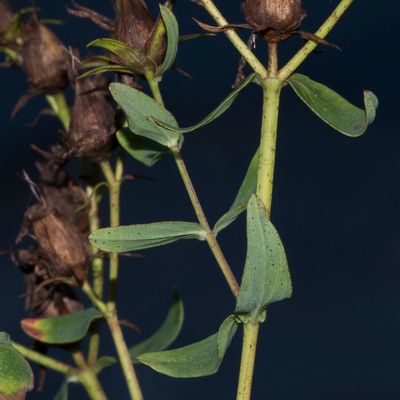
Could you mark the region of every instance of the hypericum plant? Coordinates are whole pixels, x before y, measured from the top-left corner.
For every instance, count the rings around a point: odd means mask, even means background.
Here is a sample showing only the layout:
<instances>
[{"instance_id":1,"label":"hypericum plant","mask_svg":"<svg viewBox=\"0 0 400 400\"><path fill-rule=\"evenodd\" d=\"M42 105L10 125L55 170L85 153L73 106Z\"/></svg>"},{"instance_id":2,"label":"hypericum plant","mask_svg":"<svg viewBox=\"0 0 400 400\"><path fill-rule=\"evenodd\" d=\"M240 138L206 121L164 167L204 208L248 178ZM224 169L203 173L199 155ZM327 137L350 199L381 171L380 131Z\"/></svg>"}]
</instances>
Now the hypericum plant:
<instances>
[{"instance_id":1,"label":"hypericum plant","mask_svg":"<svg viewBox=\"0 0 400 400\"><path fill-rule=\"evenodd\" d=\"M243 330L243 346L237 395L238 400L250 399L259 328L266 319L269 304L291 297L292 285L283 244L270 219L280 97L284 87L291 88L314 113L336 130L350 137L361 136L374 119L378 101L372 92L364 92L364 109L355 107L334 91L308 77L295 72L319 44L329 45L325 38L354 0L342 0L315 34L300 31L300 27L306 15L300 0L245 0L242 7L246 23L229 24L212 0L196 0L197 4L207 10L218 26L197 23L211 33L223 32L242 57L235 88L209 115L193 126L181 127L164 103L159 83L174 65L180 39L194 38L203 34L180 37L172 0L161 5L158 19L153 18L143 0L115 0L115 20L76 4L68 10L73 15L89 19L112 33L111 37L98 39L88 44L107 50L105 54L81 60L78 51L67 50L46 25L52 21L40 20L35 9L28 9L12 12L5 0L0 0L0 20L1 48L6 58L4 65L24 67L29 81L28 97L44 93L54 114L60 119L64 130L58 142L47 150L35 149L44 159L37 163L38 177L36 182L24 171L23 176L33 192L35 203L25 213L23 226L12 254L15 264L20 267L27 281L27 308L33 316L22 320L22 328L35 342L34 350L11 342L6 334L0 334L0 399L23 399L33 385L32 372L23 357L65 375L65 381L55 399L67 400L69 383L81 383L91 399L103 400L107 398L100 381L102 370L119 363L125 377L131 400L141 400L143 395L135 369L138 364L146 365L165 375L182 378L206 376L217 372L232 339L240 326ZM120 254L165 245L183 239L195 239L207 243L235 298L235 307L211 336L178 349L166 350L179 334L183 321L183 303L176 294L164 324L150 337L130 348L125 341L118 316L116 297L117 293ZM232 206L214 225L210 225L204 213L182 155L185 134L199 130L223 114L250 83L258 85L263 93L262 124L259 149L253 158ZM125 226L120 223L121 184L130 176L124 176L123 153L150 167L167 155L173 157L194 209L198 221L171 221ZM218 242L217 235L246 210L247 214L247 255L240 286ZM234 30L248 29L268 45L268 66L264 65ZM309 40L283 67L278 64L279 44L297 34ZM100 353L102 336L101 319L107 323L116 348L116 357ZM98 207L103 186L109 193L110 227L101 228ZM68 364L48 356L46 351L55 345L71 353L74 364ZM72 178L64 168L71 156L80 159L83 179ZM119 119L110 100L104 73L115 72L118 80L109 86L109 90L125 117ZM73 105L69 108L63 90L67 84L73 87L75 94ZM78 289L91 301L91 307L85 308L76 295ZM106 275L104 258L109 253L109 269ZM246 62L254 71L246 76L244 71ZM104 279L108 279L109 293L104 293ZM28 238L30 244L23 247L20 243ZM144 83L148 84L150 95L145 93ZM115 167L110 161L116 152ZM26 103L26 96L18 108Z\"/></svg>"}]
</instances>

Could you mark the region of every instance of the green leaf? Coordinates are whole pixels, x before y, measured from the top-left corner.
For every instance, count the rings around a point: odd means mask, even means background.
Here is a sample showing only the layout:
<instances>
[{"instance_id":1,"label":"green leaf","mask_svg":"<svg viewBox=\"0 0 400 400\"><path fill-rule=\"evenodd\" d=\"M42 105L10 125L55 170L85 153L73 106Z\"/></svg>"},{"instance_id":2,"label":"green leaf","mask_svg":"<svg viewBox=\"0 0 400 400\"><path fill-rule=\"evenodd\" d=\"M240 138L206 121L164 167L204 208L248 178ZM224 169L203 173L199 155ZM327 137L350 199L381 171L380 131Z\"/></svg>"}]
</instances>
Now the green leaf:
<instances>
[{"instance_id":1,"label":"green leaf","mask_svg":"<svg viewBox=\"0 0 400 400\"><path fill-rule=\"evenodd\" d=\"M25 319L21 321L21 325L25 333L29 336L41 342L49 344L64 344L76 342L84 338L90 326L93 321L102 318L102 314L95 308L90 308L83 310L57 317L49 318L37 318Z\"/></svg>"},{"instance_id":2,"label":"green leaf","mask_svg":"<svg viewBox=\"0 0 400 400\"><path fill-rule=\"evenodd\" d=\"M135 134L127 128L124 128L117 132L117 139L122 148L131 156L138 161L144 164L149 167L153 166L156 162L160 160L165 154L169 153L169 149L152 140L145 137L141 136Z\"/></svg>"},{"instance_id":3,"label":"green leaf","mask_svg":"<svg viewBox=\"0 0 400 400\"><path fill-rule=\"evenodd\" d=\"M103 48L117 56L123 63L124 65L129 67L142 74L144 74L146 70L154 70L154 64L147 58L143 52L136 48L134 48L120 41L114 39L108 38L100 38L102 39L97 39L89 43L87 46L94 46Z\"/></svg>"},{"instance_id":4,"label":"green leaf","mask_svg":"<svg viewBox=\"0 0 400 400\"><path fill-rule=\"evenodd\" d=\"M179 334L182 328L184 317L184 307L182 301L177 294L174 294L172 306L165 320L162 325L152 336L140 343L130 348L129 352L132 359L134 361L141 355L145 353L162 351L169 347L175 340Z\"/></svg>"},{"instance_id":5,"label":"green leaf","mask_svg":"<svg viewBox=\"0 0 400 400\"><path fill-rule=\"evenodd\" d=\"M252 159L240 188L236 197L233 203L228 212L223 215L216 223L214 227L214 232L217 234L222 230L231 224L242 212L246 210L248 202L252 194L256 193L257 187L258 170L259 158L259 148Z\"/></svg>"},{"instance_id":6,"label":"green leaf","mask_svg":"<svg viewBox=\"0 0 400 400\"><path fill-rule=\"evenodd\" d=\"M55 396L53 400L68 400L68 381L66 380L64 380L59 390Z\"/></svg>"},{"instance_id":7,"label":"green leaf","mask_svg":"<svg viewBox=\"0 0 400 400\"><path fill-rule=\"evenodd\" d=\"M32 389L34 380L32 371L28 363L20 353L12 347L11 341L9 335L3 332L0 332L0 399L9 400L24 399L26 392Z\"/></svg>"},{"instance_id":8,"label":"green leaf","mask_svg":"<svg viewBox=\"0 0 400 400\"><path fill-rule=\"evenodd\" d=\"M278 233L268 218L265 208L262 202L258 199L256 195L252 195L247 208L247 254L244 272L242 279L241 288L237 300L236 313L243 322L248 322L249 318L253 322L258 322L269 304L291 297L292 293L292 287L290 275L284 248Z\"/></svg>"},{"instance_id":9,"label":"green leaf","mask_svg":"<svg viewBox=\"0 0 400 400\"><path fill-rule=\"evenodd\" d=\"M167 49L164 61L157 72L157 76L162 76L165 72L171 68L175 60L177 54L179 41L179 30L178 23L172 11L166 6L160 5L160 10L162 18L166 28L167 38Z\"/></svg>"},{"instance_id":10,"label":"green leaf","mask_svg":"<svg viewBox=\"0 0 400 400\"><path fill-rule=\"evenodd\" d=\"M132 251L160 246L172 243L179 240L186 239L191 239L206 240L206 233L202 227L197 223L184 222L178 221L172 221L170 222L159 222L147 224L124 226L113 228L107 228L101 229L91 234L89 238L92 244L103 251L112 252L123 252Z\"/></svg>"},{"instance_id":11,"label":"green leaf","mask_svg":"<svg viewBox=\"0 0 400 400\"><path fill-rule=\"evenodd\" d=\"M255 72L247 77L245 81L236 89L227 96L211 113L198 123L192 126L185 128L179 128L177 124L175 125L169 123L160 119L155 116L151 118L154 123L155 124L168 130L180 133L180 134L192 132L201 128L209 124L219 117L229 109L236 99L242 90L250 84L254 79L256 75Z\"/></svg>"},{"instance_id":12,"label":"green leaf","mask_svg":"<svg viewBox=\"0 0 400 400\"><path fill-rule=\"evenodd\" d=\"M110 91L114 99L120 106L124 112L128 121L129 129L134 133L152 140L168 148L179 146L180 142L180 134L176 132L172 132L150 121L150 118L154 118L172 126L177 126L177 122L172 114L150 97L138 90L120 83L112 83L110 86Z\"/></svg>"},{"instance_id":13,"label":"green leaf","mask_svg":"<svg viewBox=\"0 0 400 400\"><path fill-rule=\"evenodd\" d=\"M159 330L147 339L140 343L130 348L129 352L133 363L138 363L137 357L148 352L158 352L164 350L172 344L180 332L183 324L184 314L184 309L183 302L176 293L174 293L173 302L168 314ZM98 359L95 366L96 373L100 373L104 369L112 366L118 363L118 361L115 357L103 356Z\"/></svg>"},{"instance_id":14,"label":"green leaf","mask_svg":"<svg viewBox=\"0 0 400 400\"><path fill-rule=\"evenodd\" d=\"M104 73L111 72L119 73L128 74L132 75L133 73L132 69L116 64L110 64L106 65L103 65L92 69L80 75L79 78L80 79Z\"/></svg>"},{"instance_id":15,"label":"green leaf","mask_svg":"<svg viewBox=\"0 0 400 400\"><path fill-rule=\"evenodd\" d=\"M370 124L374 121L379 102L377 98L371 91L364 91L364 98L365 110L361 109L353 105L337 93L325 86L301 74L295 74L288 79L290 85L305 104L317 115L324 121L339 132L351 137L357 137L362 135Z\"/></svg>"},{"instance_id":16,"label":"green leaf","mask_svg":"<svg viewBox=\"0 0 400 400\"><path fill-rule=\"evenodd\" d=\"M231 315L223 323L217 333L205 339L195 343L178 349L144 354L138 358L140 362L163 374L177 378L190 378L206 376L215 374L218 370L228 347L237 329L238 324Z\"/></svg>"}]
</instances>

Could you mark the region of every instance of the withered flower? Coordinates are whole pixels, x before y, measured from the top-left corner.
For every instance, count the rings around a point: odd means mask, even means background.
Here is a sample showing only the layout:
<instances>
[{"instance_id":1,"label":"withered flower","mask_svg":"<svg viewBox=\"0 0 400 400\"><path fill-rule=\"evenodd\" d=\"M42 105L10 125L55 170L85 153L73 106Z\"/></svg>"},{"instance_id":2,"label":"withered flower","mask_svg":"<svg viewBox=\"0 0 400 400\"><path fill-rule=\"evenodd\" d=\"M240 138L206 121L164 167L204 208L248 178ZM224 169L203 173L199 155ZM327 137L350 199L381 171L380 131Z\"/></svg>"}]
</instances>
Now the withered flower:
<instances>
[{"instance_id":1,"label":"withered flower","mask_svg":"<svg viewBox=\"0 0 400 400\"><path fill-rule=\"evenodd\" d=\"M100 161L107 158L112 147L115 131L116 133L115 118L115 112L108 98L108 94L105 88L104 82L99 77L91 78L76 79L75 88L75 100L72 108L70 128L68 133L64 139L71 152L78 157L83 157L88 158L94 161Z\"/></svg>"},{"instance_id":2,"label":"withered flower","mask_svg":"<svg viewBox=\"0 0 400 400\"><path fill-rule=\"evenodd\" d=\"M49 274L52 278L59 277L74 277L81 281L85 279L87 274L87 267L90 260L87 241L81 235L75 226L60 218L57 211L39 203L29 208L25 213L23 226L16 242L19 243L25 235L31 232L37 243L39 255L45 264Z\"/></svg>"},{"instance_id":3,"label":"withered flower","mask_svg":"<svg viewBox=\"0 0 400 400\"><path fill-rule=\"evenodd\" d=\"M285 39L300 27L302 21L306 15L302 8L302 4L301 0L246 0L242 5L242 9L246 20L253 29L256 32L262 36L268 41L280 41Z\"/></svg>"},{"instance_id":4,"label":"withered flower","mask_svg":"<svg viewBox=\"0 0 400 400\"><path fill-rule=\"evenodd\" d=\"M33 146L34 150L44 157L45 161L36 162L35 165L39 173L40 187L45 204L50 208L55 209L58 213L60 218L77 227L79 231L86 237L89 229L88 208L81 210L88 200L86 194L67 173L65 169L68 159L68 152L64 145L59 144L51 146L48 152Z\"/></svg>"},{"instance_id":5,"label":"withered flower","mask_svg":"<svg viewBox=\"0 0 400 400\"><path fill-rule=\"evenodd\" d=\"M83 304L79 301L72 288L64 284L52 283L45 283L50 277L44 262L41 259L38 252L36 248L20 249L14 252L12 258L15 265L19 267L25 278L27 289L25 300L25 309L37 317L53 317L69 313L83 309Z\"/></svg>"},{"instance_id":6,"label":"withered flower","mask_svg":"<svg viewBox=\"0 0 400 400\"><path fill-rule=\"evenodd\" d=\"M23 37L24 41L22 53L23 53L23 66L26 72L31 89L49 90L63 88L68 82L67 76L68 70L68 55L60 41L54 33L34 17L23 26Z\"/></svg>"}]
</instances>

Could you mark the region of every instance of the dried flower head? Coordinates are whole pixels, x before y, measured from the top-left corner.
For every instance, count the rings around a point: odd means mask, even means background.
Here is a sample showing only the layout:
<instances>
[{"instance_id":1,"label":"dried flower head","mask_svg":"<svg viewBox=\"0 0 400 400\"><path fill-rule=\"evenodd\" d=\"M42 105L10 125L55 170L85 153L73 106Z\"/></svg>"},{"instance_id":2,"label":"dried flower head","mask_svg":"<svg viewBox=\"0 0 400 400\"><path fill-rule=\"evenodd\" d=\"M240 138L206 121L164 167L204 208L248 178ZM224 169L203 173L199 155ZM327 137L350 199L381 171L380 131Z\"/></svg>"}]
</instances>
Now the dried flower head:
<instances>
[{"instance_id":1,"label":"dried flower head","mask_svg":"<svg viewBox=\"0 0 400 400\"><path fill-rule=\"evenodd\" d=\"M302 8L302 4L301 0L246 0L242 5L243 14L248 23L254 30L268 41L280 41L285 39L300 27L302 21L306 15Z\"/></svg>"},{"instance_id":2,"label":"dried flower head","mask_svg":"<svg viewBox=\"0 0 400 400\"><path fill-rule=\"evenodd\" d=\"M154 22L148 9L147 6L143 0L115 0L115 14L116 16L114 26L114 38L135 48L139 49L145 52L148 40L153 30Z\"/></svg>"},{"instance_id":3,"label":"dried flower head","mask_svg":"<svg viewBox=\"0 0 400 400\"><path fill-rule=\"evenodd\" d=\"M27 233L31 232L37 243L38 249L38 253L48 272L52 278L59 277L75 277L80 281L85 280L87 273L87 267L90 259L87 241L81 235L75 226L62 219L59 215L56 210L47 207L43 204L39 203L29 208L25 214L23 227L17 239L18 244Z\"/></svg>"},{"instance_id":4,"label":"dried flower head","mask_svg":"<svg viewBox=\"0 0 400 400\"><path fill-rule=\"evenodd\" d=\"M41 259L37 249L33 248L16 250L13 254L12 259L15 265L19 267L25 278L27 289L25 303L25 308L34 315L38 317L53 317L81 310L83 306L76 296L72 288L64 284L45 282L51 279L44 262Z\"/></svg>"},{"instance_id":5,"label":"dried flower head","mask_svg":"<svg viewBox=\"0 0 400 400\"><path fill-rule=\"evenodd\" d=\"M75 100L72 108L70 128L68 133L64 138L68 147L72 153L78 157L83 157L88 158L94 161L100 161L107 158L112 147L114 136L116 131L115 120L115 112L108 98L108 94L105 88L104 82L98 78L90 78L78 79L75 84Z\"/></svg>"},{"instance_id":6,"label":"dried flower head","mask_svg":"<svg viewBox=\"0 0 400 400\"><path fill-rule=\"evenodd\" d=\"M23 37L24 41L23 48L23 65L27 75L31 88L45 90L49 90L57 88L63 88L68 82L67 76L68 68L68 56L62 44L55 34L44 25L38 21L34 16L23 28Z\"/></svg>"}]
</instances>

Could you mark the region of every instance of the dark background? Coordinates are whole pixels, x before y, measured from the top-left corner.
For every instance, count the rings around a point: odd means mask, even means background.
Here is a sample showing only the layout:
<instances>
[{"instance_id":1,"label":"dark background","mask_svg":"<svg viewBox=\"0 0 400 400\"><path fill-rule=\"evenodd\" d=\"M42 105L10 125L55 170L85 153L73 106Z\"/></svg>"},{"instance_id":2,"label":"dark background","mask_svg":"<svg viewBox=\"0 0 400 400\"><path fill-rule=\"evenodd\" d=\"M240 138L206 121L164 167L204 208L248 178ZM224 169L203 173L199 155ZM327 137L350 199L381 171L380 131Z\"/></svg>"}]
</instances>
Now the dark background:
<instances>
[{"instance_id":1,"label":"dark background","mask_svg":"<svg viewBox=\"0 0 400 400\"><path fill-rule=\"evenodd\" d=\"M271 306L268 319L261 332L254 385L254 399L287 400L392 400L400 398L400 310L400 196L399 121L398 47L400 8L397 0L357 1L328 38L342 48L342 53L330 48L310 57L299 71L333 88L361 107L363 88L371 89L378 95L381 105L377 119L363 138L351 139L336 132L319 120L287 88L283 91L272 219L285 243L294 284L293 299ZM139 324L145 337L158 327L167 311L172 290L175 286L185 301L186 321L176 346L187 344L214 333L221 322L234 308L234 301L206 245L189 241L142 252L144 258L123 260L120 283L120 317ZM191 174L210 221L214 222L230 206L259 140L261 96L259 88L254 85L244 92L228 113L208 127L187 137L183 151ZM32 172L35 157L28 143L44 147L55 140L60 126L56 120L44 117L33 129L26 126L45 105L44 101L36 99L12 122L9 117L13 106L26 87L24 75L18 70L1 70L0 78L1 169L0 245L3 249L11 245L20 227L22 216L29 199L29 189L16 175L22 168ZM183 126L196 122L214 107L228 92L234 79L238 57L227 39L222 36L182 43L177 63L195 77L191 82L175 72L168 73L162 85L167 105ZM125 224L172 219L194 220L194 215L172 160L164 159L151 170L130 159L126 164L127 172L150 175L155 181L135 181L124 186L122 219ZM235 394L240 355L240 335L236 336L218 375L202 379L176 380L160 375L145 367L137 368L146 399L233 399ZM0 328L28 346L30 342L21 331L18 321L24 316L23 301L24 286L20 272L5 258L1 258ZM65 1L38 1L45 17L63 19L67 24L54 28L67 45L80 46L105 34L89 22L66 16ZM244 218L221 234L220 243L239 278L243 267L245 254ZM178 1L176 11L183 34L198 31L190 17L212 22L203 10L188 0ZM304 1L304 8L310 13L303 26L304 30L314 31L339 1ZM128 399L127 392L119 368L112 368L101 376L111 399ZM61 382L61 377L50 372L42 395L30 394L29 399L52 399ZM238 1L219 1L218 4L231 22L242 22ZM83 4L111 15L110 1L82 0ZM302 45L300 38L294 38L282 46L282 61ZM72 387L71 399L85 399L82 390ZM128 342L134 344L141 337L128 331ZM103 353L109 354L114 350L108 339ZM265 46L259 41L257 51L264 58Z\"/></svg>"}]
</instances>

